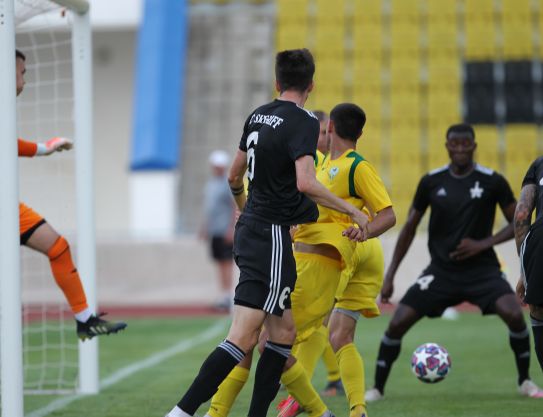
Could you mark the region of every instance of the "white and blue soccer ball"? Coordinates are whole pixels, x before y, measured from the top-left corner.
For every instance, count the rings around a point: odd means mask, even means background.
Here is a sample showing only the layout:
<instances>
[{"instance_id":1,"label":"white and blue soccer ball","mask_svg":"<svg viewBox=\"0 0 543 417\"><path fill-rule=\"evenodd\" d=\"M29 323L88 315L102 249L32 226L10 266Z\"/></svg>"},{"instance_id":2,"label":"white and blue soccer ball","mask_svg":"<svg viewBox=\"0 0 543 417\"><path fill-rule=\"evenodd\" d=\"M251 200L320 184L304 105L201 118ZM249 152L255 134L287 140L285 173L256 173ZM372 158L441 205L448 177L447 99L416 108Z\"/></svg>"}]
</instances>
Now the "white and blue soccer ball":
<instances>
[{"instance_id":1,"label":"white and blue soccer ball","mask_svg":"<svg viewBox=\"0 0 543 417\"><path fill-rule=\"evenodd\" d=\"M423 382L428 383L436 383L442 380L450 373L451 365L451 360L447 350L441 346L435 343L426 343L416 348L411 358L411 364L412 370L416 377Z\"/></svg>"}]
</instances>

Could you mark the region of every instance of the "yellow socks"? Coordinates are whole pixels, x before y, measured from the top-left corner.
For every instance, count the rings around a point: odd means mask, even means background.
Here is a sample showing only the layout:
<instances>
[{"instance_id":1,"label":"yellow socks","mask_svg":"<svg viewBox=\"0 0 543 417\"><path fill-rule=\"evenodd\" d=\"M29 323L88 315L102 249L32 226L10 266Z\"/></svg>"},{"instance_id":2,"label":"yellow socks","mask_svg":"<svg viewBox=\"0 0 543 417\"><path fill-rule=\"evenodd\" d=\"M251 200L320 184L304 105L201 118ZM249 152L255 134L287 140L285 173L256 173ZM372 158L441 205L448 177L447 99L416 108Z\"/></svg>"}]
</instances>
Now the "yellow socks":
<instances>
[{"instance_id":1,"label":"yellow socks","mask_svg":"<svg viewBox=\"0 0 543 417\"><path fill-rule=\"evenodd\" d=\"M328 330L325 326L321 326L318 330L313 333L308 339L298 345L294 354L293 354L296 358L303 366L309 379L311 380L318 361L327 345L329 346L328 337ZM337 369L336 359L332 351L333 359ZM339 368L338 373L337 379L339 379Z\"/></svg>"},{"instance_id":2,"label":"yellow socks","mask_svg":"<svg viewBox=\"0 0 543 417\"><path fill-rule=\"evenodd\" d=\"M336 352L337 361L339 365L341 378L349 403L349 407L351 410L351 417L356 416L352 413L360 406L365 410L365 402L364 398L365 384L364 367L362 359L354 344L351 343L344 346ZM359 417L363 414L360 413L355 415Z\"/></svg>"},{"instance_id":3,"label":"yellow socks","mask_svg":"<svg viewBox=\"0 0 543 417\"><path fill-rule=\"evenodd\" d=\"M214 396L212 397L210 407L206 415L213 417L227 417L236 398L248 379L250 370L236 365L227 377L220 385Z\"/></svg>"},{"instance_id":4,"label":"yellow socks","mask_svg":"<svg viewBox=\"0 0 543 417\"><path fill-rule=\"evenodd\" d=\"M326 345L322 356L327 372L327 381L336 381L340 379L340 370L338 365L336 356L328 340L328 336L327 335Z\"/></svg>"},{"instance_id":5,"label":"yellow socks","mask_svg":"<svg viewBox=\"0 0 543 417\"><path fill-rule=\"evenodd\" d=\"M327 407L313 387L302 365L297 360L294 365L282 374L281 381L285 386L290 394L295 398L303 409L308 413L310 417L318 417L325 413L327 409Z\"/></svg>"}]
</instances>

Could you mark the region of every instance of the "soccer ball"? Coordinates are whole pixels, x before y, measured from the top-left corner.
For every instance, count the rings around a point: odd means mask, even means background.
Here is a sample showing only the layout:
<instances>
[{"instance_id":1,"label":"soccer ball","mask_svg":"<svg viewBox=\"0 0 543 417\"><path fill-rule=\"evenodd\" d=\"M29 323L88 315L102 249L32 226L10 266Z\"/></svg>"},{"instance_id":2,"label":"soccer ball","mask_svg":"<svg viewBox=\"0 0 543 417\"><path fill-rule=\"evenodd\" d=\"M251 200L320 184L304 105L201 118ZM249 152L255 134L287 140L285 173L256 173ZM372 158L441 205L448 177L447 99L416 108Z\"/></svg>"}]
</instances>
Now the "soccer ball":
<instances>
[{"instance_id":1,"label":"soccer ball","mask_svg":"<svg viewBox=\"0 0 543 417\"><path fill-rule=\"evenodd\" d=\"M451 365L451 361L447 350L441 346L435 343L426 343L416 348L411 358L411 364L412 370L416 377L423 382L428 383L436 383L444 379L450 371Z\"/></svg>"}]
</instances>

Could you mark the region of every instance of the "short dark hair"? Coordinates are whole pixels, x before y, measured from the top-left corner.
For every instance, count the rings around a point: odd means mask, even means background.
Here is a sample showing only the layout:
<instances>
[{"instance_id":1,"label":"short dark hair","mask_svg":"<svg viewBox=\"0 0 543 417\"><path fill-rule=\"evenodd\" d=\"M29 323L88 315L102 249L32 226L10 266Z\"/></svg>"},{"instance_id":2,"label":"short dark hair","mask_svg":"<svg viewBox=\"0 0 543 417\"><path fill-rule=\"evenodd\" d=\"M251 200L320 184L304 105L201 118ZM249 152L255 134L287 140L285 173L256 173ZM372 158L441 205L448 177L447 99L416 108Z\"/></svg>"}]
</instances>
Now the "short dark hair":
<instances>
[{"instance_id":1,"label":"short dark hair","mask_svg":"<svg viewBox=\"0 0 543 417\"><path fill-rule=\"evenodd\" d=\"M362 108L352 103L342 103L335 106L330 113L330 119L333 121L335 130L338 136L343 139L347 139L356 142L362 133L362 130L366 122L366 115Z\"/></svg>"},{"instance_id":2,"label":"short dark hair","mask_svg":"<svg viewBox=\"0 0 543 417\"><path fill-rule=\"evenodd\" d=\"M279 85L281 92L288 90L293 90L301 92L305 91L311 84L315 70L315 65L313 57L310 51L305 49L297 49L281 51L276 56L275 71L276 79Z\"/></svg>"},{"instance_id":3,"label":"short dark hair","mask_svg":"<svg viewBox=\"0 0 543 417\"><path fill-rule=\"evenodd\" d=\"M315 110L311 112L316 116L320 123L321 122L322 122L329 118L328 114L324 111L320 110Z\"/></svg>"},{"instance_id":4,"label":"short dark hair","mask_svg":"<svg viewBox=\"0 0 543 417\"><path fill-rule=\"evenodd\" d=\"M25 54L20 51L21 50L16 49L15 53L16 57L16 59L19 58L23 60L24 61L26 61L26 57Z\"/></svg>"},{"instance_id":5,"label":"short dark hair","mask_svg":"<svg viewBox=\"0 0 543 417\"><path fill-rule=\"evenodd\" d=\"M471 134L472 138L475 139L475 132L473 128L470 124L465 123L461 123L459 124L455 124L450 126L447 131L446 134L446 139L448 139L450 134L453 133L467 133Z\"/></svg>"}]
</instances>

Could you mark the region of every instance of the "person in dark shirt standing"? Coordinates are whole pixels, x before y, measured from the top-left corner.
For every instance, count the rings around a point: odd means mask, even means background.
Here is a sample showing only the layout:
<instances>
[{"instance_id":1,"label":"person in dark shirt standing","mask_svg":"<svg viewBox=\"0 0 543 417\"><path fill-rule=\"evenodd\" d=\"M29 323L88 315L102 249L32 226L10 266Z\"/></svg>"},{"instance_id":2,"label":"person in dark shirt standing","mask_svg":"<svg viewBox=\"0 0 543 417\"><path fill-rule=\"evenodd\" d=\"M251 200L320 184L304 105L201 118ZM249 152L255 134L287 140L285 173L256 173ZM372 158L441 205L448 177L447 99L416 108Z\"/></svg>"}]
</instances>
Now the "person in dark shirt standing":
<instances>
[{"instance_id":1,"label":"person in dark shirt standing","mask_svg":"<svg viewBox=\"0 0 543 417\"><path fill-rule=\"evenodd\" d=\"M382 400L386 382L393 364L399 355L401 347L401 340L408 330L423 317L439 317L446 308L466 301L478 306L484 314L497 314L508 327L510 345L514 353L518 374L518 389L520 394L534 398L543 398L543 392L529 377L530 346L529 335L520 304L501 271L493 246L513 237L513 220L516 204L511 188L503 176L474 162L473 155L476 148L475 133L472 127L466 124L456 124L447 130L445 144L451 164L429 172L419 183L407 221L400 232L389 268L386 273L381 295L382 301L388 302L393 292L393 280L400 263L411 245L417 228L427 208L431 207L428 235L428 246L431 257L431 263L408 290L398 305L382 339L377 359L374 388L366 392L366 401ZM497 204L509 223L496 234L492 233L496 209Z\"/></svg>"},{"instance_id":2,"label":"person in dark shirt standing","mask_svg":"<svg viewBox=\"0 0 543 417\"><path fill-rule=\"evenodd\" d=\"M349 215L356 226L349 227L343 233L346 238L362 242L368 238L368 217L352 205L335 196L316 180L314 161L319 130L318 118L302 108L313 87L314 61L308 49L280 51L276 57L276 89L280 94L279 98L256 109L246 120L238 151L230 168L229 181L235 201L242 213L236 225L234 239L234 259L240 270L240 279L235 291L232 323L227 338L209 355L188 391L167 416L172 417L184 417L193 416L201 404L209 400L229 373L256 345L262 325L266 326L269 336L256 369L254 387L248 417L264 417L279 388L279 379L296 335L290 307L290 295L296 282L296 269L289 230L290 226L316 221L318 216L317 203ZM246 200L243 178L246 171L249 179L248 197Z\"/></svg>"},{"instance_id":3,"label":"person in dark shirt standing","mask_svg":"<svg viewBox=\"0 0 543 417\"><path fill-rule=\"evenodd\" d=\"M536 354L540 365L543 371L543 243L543 194L541 190L543 183L543 157L539 157L532 163L523 180L521 193L514 217L514 223L515 239L521 262L521 277L517 285L517 294L529 305ZM532 213L536 208L536 221L531 225Z\"/></svg>"}]
</instances>

